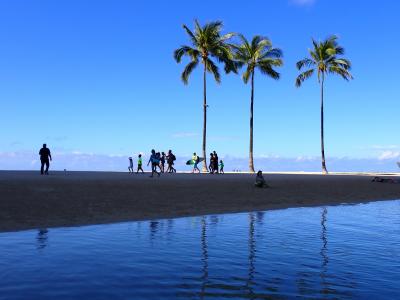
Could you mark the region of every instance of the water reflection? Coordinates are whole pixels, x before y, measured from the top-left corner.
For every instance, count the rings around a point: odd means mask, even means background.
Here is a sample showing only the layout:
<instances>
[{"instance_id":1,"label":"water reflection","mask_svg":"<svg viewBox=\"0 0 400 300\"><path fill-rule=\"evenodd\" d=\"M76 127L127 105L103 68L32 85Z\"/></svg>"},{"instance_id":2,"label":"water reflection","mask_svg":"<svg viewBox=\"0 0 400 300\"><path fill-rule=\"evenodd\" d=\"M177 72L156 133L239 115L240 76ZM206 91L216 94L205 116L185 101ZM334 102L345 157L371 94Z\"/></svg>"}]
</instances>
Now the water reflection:
<instances>
[{"instance_id":1,"label":"water reflection","mask_svg":"<svg viewBox=\"0 0 400 300\"><path fill-rule=\"evenodd\" d=\"M202 257L202 261L203 265L202 266L202 270L201 283L202 281L200 296L201 294L201 299L203 299L206 291L206 287L208 280L208 256L207 235L207 225L206 218L204 215L201 219L201 243Z\"/></svg>"},{"instance_id":2,"label":"water reflection","mask_svg":"<svg viewBox=\"0 0 400 300\"><path fill-rule=\"evenodd\" d=\"M381 298L400 299L400 294L395 286L399 280L400 266L396 261L400 242L397 221L400 215L400 201L393 205L375 204L352 207L327 207L294 209L266 212L255 212L231 215L198 217L73 228L52 229L51 247L48 247L49 233L47 229L17 233L0 234L0 253L6 253L0 261L0 299L26 299L26 295L32 295L31 299L59 299L100 298L107 294L108 298L133 299L245 299L307 298L324 299L328 298L373 299ZM372 228L370 224L379 224L379 234ZM71 281L72 277L79 278L79 282ZM37 249L46 249L38 254ZM52 291L48 295L41 291Z\"/></svg>"},{"instance_id":3,"label":"water reflection","mask_svg":"<svg viewBox=\"0 0 400 300\"><path fill-rule=\"evenodd\" d=\"M161 222L157 221L151 221L149 222L150 232L150 239L153 240L158 231L159 223Z\"/></svg>"},{"instance_id":4,"label":"water reflection","mask_svg":"<svg viewBox=\"0 0 400 300\"><path fill-rule=\"evenodd\" d=\"M325 294L329 291L329 287L326 280L327 268L327 266L329 261L327 245L328 244L327 233L327 229L326 225L327 219L327 214L328 212L326 207L322 207L321 220L321 233L320 237L322 242L322 246L320 252L321 258L322 256L321 272L320 274L322 287L323 287L322 293Z\"/></svg>"},{"instance_id":5,"label":"water reflection","mask_svg":"<svg viewBox=\"0 0 400 300\"><path fill-rule=\"evenodd\" d=\"M248 273L247 287L249 292L249 296L252 296L254 293L252 287L254 284L253 279L254 281L255 267L256 248L255 229L255 214L253 213L249 213L249 221L248 242L248 262L249 266Z\"/></svg>"},{"instance_id":6,"label":"water reflection","mask_svg":"<svg viewBox=\"0 0 400 300\"><path fill-rule=\"evenodd\" d=\"M38 233L36 237L37 243L37 249L43 249L47 246L48 242L48 232L47 228L43 228L38 230Z\"/></svg>"}]
</instances>

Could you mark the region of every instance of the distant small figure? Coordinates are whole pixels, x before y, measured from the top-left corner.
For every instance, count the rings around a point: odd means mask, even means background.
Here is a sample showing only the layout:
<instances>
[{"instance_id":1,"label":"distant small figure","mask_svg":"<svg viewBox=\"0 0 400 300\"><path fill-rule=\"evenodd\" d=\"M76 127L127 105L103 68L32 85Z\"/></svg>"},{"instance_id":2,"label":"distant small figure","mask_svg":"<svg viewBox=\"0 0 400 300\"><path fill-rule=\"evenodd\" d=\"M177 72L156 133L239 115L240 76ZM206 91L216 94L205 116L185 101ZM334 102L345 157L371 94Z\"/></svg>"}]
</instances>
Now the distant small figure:
<instances>
[{"instance_id":1,"label":"distant small figure","mask_svg":"<svg viewBox=\"0 0 400 300\"><path fill-rule=\"evenodd\" d=\"M49 147L48 149L46 144L43 144L43 146L40 150L39 152L41 164L41 175L45 174L48 175L49 165L50 165L49 160L52 161L51 153ZM44 166L46 166L46 168L44 171Z\"/></svg>"},{"instance_id":2,"label":"distant small figure","mask_svg":"<svg viewBox=\"0 0 400 300\"><path fill-rule=\"evenodd\" d=\"M176 174L176 169L173 167L174 163L174 162L176 159L175 155L172 152L172 150L169 150L168 153L167 157L167 161L168 167L166 172L169 173L173 173L175 172Z\"/></svg>"},{"instance_id":3,"label":"distant small figure","mask_svg":"<svg viewBox=\"0 0 400 300\"><path fill-rule=\"evenodd\" d=\"M261 170L260 169L257 173L256 180L254 185L256 186L254 187L265 188L269 187L264 178Z\"/></svg>"},{"instance_id":4,"label":"distant small figure","mask_svg":"<svg viewBox=\"0 0 400 300\"><path fill-rule=\"evenodd\" d=\"M220 174L224 174L224 165L223 160L220 160L220 165L219 163L220 171L219 169Z\"/></svg>"},{"instance_id":5,"label":"distant small figure","mask_svg":"<svg viewBox=\"0 0 400 300\"><path fill-rule=\"evenodd\" d=\"M151 177L153 177L154 173L158 173L157 174L159 178L160 174L161 173L157 172L157 167L159 167L160 160L156 153L154 149L151 150L151 155L149 161L147 165L149 165L151 163L152 168L152 172L150 176Z\"/></svg>"},{"instance_id":6,"label":"distant small figure","mask_svg":"<svg viewBox=\"0 0 400 300\"><path fill-rule=\"evenodd\" d=\"M128 170L130 174L133 174L133 162L132 157L129 157L129 163Z\"/></svg>"},{"instance_id":7,"label":"distant small figure","mask_svg":"<svg viewBox=\"0 0 400 300\"><path fill-rule=\"evenodd\" d=\"M192 160L194 165L193 168L192 172L193 174L196 170L199 174L201 172L199 168L198 169L198 164L200 160L199 156L195 153L193 153Z\"/></svg>"},{"instance_id":8,"label":"distant small figure","mask_svg":"<svg viewBox=\"0 0 400 300\"><path fill-rule=\"evenodd\" d=\"M136 174L138 174L138 173L140 169L143 174L144 172L142 168L142 156L140 153L138 156L138 162Z\"/></svg>"}]
</instances>

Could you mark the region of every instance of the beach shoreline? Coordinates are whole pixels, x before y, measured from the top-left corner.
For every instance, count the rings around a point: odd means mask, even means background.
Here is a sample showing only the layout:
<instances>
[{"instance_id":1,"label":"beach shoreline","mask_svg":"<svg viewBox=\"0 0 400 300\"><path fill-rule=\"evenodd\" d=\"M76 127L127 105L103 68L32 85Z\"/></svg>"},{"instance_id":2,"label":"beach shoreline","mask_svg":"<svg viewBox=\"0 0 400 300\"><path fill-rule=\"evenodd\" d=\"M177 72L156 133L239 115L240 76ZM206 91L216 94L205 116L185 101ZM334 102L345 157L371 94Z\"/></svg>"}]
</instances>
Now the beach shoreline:
<instances>
[{"instance_id":1,"label":"beach shoreline","mask_svg":"<svg viewBox=\"0 0 400 300\"><path fill-rule=\"evenodd\" d=\"M0 171L0 232L17 231L30 229L89 225L119 222L182 217L203 215L280 209L299 207L363 203L374 201L400 199L400 184L370 182L374 176L397 176L400 174L356 173L357 175L346 173L336 173L328 175L301 172L265 173L265 178L272 188L260 189L253 187L255 175L242 173L232 173L221 175L180 173L176 174L164 174L159 178L149 178L149 174L129 174L125 172L67 172L59 171L51 172L49 176L42 176L36 171Z\"/></svg>"}]
</instances>

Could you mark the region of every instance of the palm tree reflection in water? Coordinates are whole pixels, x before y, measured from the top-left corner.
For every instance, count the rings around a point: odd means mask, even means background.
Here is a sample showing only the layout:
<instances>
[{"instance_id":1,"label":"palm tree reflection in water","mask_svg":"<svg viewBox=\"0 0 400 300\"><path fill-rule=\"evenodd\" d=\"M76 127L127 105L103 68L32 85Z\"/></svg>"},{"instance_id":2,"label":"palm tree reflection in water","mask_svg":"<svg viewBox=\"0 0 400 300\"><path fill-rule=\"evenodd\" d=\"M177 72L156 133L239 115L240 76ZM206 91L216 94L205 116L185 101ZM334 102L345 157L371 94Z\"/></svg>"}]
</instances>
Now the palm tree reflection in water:
<instances>
[{"instance_id":1,"label":"palm tree reflection in water","mask_svg":"<svg viewBox=\"0 0 400 300\"><path fill-rule=\"evenodd\" d=\"M202 264L203 262L202 272L203 274L201 278L202 279L202 283L200 295L201 295L201 299L204 299L205 292L206 288L206 285L208 281L208 256L207 235L206 231L207 227L206 218L204 215L201 220L201 224L202 228L201 231L201 237L202 257Z\"/></svg>"},{"instance_id":2,"label":"palm tree reflection in water","mask_svg":"<svg viewBox=\"0 0 400 300\"><path fill-rule=\"evenodd\" d=\"M322 210L321 217L321 229L322 229L321 233L322 247L320 253L322 259L321 272L321 277L322 283L324 290L328 289L326 280L327 266L329 261L327 245L328 242L327 237L327 226L326 228L327 214L328 212L326 207L325 206Z\"/></svg>"},{"instance_id":3,"label":"palm tree reflection in water","mask_svg":"<svg viewBox=\"0 0 400 300\"><path fill-rule=\"evenodd\" d=\"M39 229L36 239L37 239L37 249L43 249L47 246L48 240L48 232L47 228L43 228Z\"/></svg>"},{"instance_id":4,"label":"palm tree reflection in water","mask_svg":"<svg viewBox=\"0 0 400 300\"><path fill-rule=\"evenodd\" d=\"M253 288L254 282L255 267L256 247L256 242L254 234L255 234L255 214L253 213L249 213L249 232L248 247L249 253L248 257L249 267L248 274L248 278L246 286L249 291L249 296L254 296Z\"/></svg>"}]
</instances>

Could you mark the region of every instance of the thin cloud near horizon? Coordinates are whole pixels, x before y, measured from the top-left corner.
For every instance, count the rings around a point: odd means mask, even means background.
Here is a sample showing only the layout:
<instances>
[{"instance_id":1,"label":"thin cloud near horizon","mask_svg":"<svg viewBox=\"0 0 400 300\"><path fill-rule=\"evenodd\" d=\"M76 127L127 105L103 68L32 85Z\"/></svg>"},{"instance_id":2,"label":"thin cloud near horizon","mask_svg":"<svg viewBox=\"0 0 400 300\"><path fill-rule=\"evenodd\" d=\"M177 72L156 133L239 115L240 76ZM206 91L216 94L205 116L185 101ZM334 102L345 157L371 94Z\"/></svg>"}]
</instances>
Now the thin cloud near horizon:
<instances>
[{"instance_id":1,"label":"thin cloud near horizon","mask_svg":"<svg viewBox=\"0 0 400 300\"><path fill-rule=\"evenodd\" d=\"M317 1L315 0L292 0L288 1L292 4L294 4L300 6L305 6L312 5Z\"/></svg>"}]
</instances>

